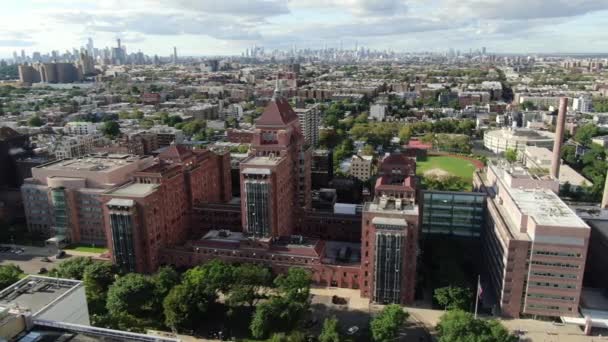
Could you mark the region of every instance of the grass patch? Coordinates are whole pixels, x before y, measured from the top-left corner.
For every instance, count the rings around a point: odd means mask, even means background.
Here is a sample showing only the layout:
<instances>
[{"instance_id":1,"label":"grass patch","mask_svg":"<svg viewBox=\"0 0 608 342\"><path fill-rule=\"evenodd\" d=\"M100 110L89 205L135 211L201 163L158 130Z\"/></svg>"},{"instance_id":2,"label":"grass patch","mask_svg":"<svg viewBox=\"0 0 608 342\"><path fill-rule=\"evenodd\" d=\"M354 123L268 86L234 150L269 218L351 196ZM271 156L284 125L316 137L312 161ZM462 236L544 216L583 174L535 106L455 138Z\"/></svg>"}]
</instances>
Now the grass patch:
<instances>
[{"instance_id":1,"label":"grass patch","mask_svg":"<svg viewBox=\"0 0 608 342\"><path fill-rule=\"evenodd\" d=\"M81 252L94 253L101 254L106 252L109 250L105 247L87 246L83 245L71 245L64 248L62 249L67 250L71 250Z\"/></svg>"},{"instance_id":2,"label":"grass patch","mask_svg":"<svg viewBox=\"0 0 608 342\"><path fill-rule=\"evenodd\" d=\"M459 158L447 156L428 156L426 160L417 162L417 174L422 177L426 171L434 169L440 169L453 175L461 178L468 183L472 183L473 174L476 169L472 163L466 160Z\"/></svg>"}]
</instances>

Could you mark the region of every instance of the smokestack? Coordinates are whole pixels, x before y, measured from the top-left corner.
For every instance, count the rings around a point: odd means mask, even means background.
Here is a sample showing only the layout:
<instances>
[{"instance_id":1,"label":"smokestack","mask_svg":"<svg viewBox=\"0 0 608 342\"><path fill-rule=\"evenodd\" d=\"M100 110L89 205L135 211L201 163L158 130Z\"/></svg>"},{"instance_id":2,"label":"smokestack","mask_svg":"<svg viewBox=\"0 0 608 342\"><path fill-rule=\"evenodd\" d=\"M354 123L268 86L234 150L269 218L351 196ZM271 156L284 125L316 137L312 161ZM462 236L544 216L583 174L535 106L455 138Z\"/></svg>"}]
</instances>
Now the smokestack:
<instances>
[{"instance_id":1,"label":"smokestack","mask_svg":"<svg viewBox=\"0 0 608 342\"><path fill-rule=\"evenodd\" d=\"M559 108L556 126L554 146L553 149L553 155L551 169L551 177L555 179L559 179L559 173L561 161L561 150L563 142L564 136L565 122L567 111L568 101L568 97L560 97Z\"/></svg>"},{"instance_id":2,"label":"smokestack","mask_svg":"<svg viewBox=\"0 0 608 342\"><path fill-rule=\"evenodd\" d=\"M605 185L602 199L601 206L602 209L607 209L608 207L608 174L607 177Z\"/></svg>"}]
</instances>

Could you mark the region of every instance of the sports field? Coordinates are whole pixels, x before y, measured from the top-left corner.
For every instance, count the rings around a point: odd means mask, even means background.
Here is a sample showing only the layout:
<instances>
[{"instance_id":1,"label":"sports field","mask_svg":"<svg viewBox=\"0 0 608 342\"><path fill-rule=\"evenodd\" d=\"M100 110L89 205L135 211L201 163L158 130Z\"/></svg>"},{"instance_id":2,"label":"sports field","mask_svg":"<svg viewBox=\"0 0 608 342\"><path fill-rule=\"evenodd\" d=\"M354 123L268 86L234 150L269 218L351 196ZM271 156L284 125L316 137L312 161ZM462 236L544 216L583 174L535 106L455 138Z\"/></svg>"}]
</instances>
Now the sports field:
<instances>
[{"instance_id":1,"label":"sports field","mask_svg":"<svg viewBox=\"0 0 608 342\"><path fill-rule=\"evenodd\" d=\"M439 170L462 178L465 182L472 182L473 173L476 168L470 161L452 156L428 156L426 160L417 162L417 174L423 177L425 173L431 171L431 172Z\"/></svg>"}]
</instances>

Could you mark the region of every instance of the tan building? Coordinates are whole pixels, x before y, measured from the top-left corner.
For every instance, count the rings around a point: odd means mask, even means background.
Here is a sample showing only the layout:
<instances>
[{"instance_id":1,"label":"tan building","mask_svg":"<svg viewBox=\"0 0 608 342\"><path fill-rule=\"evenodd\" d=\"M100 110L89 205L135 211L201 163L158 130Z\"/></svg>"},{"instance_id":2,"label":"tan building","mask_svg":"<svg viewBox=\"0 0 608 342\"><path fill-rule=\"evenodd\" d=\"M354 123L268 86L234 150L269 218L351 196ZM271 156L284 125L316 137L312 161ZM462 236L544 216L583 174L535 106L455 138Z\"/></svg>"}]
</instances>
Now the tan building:
<instances>
[{"instance_id":1,"label":"tan building","mask_svg":"<svg viewBox=\"0 0 608 342\"><path fill-rule=\"evenodd\" d=\"M128 181L131 174L152 164L152 157L138 157L130 155L108 155L55 161L32 168L32 177L25 180L21 189L28 229L48 237L55 236L72 242L105 245L106 241L104 230L101 196L104 192Z\"/></svg>"},{"instance_id":2,"label":"tan building","mask_svg":"<svg viewBox=\"0 0 608 342\"><path fill-rule=\"evenodd\" d=\"M502 165L490 164L484 171L476 173L474 181L476 189L488 192L487 207L486 233L483 237L484 256L489 270L487 277L482 277L482 284L495 293L502 315L508 317L519 317L523 315L548 317L577 316L590 232L589 226L578 217L554 192L558 185L556 180L540 179L520 168L515 170L506 164Z\"/></svg>"},{"instance_id":3,"label":"tan building","mask_svg":"<svg viewBox=\"0 0 608 342\"><path fill-rule=\"evenodd\" d=\"M362 181L366 181L372 176L373 160L373 156L365 156L353 155L351 161L350 169L349 171L350 175Z\"/></svg>"}]
</instances>

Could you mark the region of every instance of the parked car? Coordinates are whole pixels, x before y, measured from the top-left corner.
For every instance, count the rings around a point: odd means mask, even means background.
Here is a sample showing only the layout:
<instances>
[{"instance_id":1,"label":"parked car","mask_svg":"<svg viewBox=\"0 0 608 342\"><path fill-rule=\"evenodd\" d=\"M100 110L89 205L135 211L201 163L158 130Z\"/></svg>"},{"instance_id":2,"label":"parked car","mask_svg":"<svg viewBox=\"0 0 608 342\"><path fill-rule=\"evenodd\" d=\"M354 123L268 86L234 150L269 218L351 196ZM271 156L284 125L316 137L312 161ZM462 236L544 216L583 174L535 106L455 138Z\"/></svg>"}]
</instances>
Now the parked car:
<instances>
[{"instance_id":1,"label":"parked car","mask_svg":"<svg viewBox=\"0 0 608 342\"><path fill-rule=\"evenodd\" d=\"M359 331L359 327L357 326L352 326L347 330L347 334L349 335L353 335L355 334Z\"/></svg>"},{"instance_id":2,"label":"parked car","mask_svg":"<svg viewBox=\"0 0 608 342\"><path fill-rule=\"evenodd\" d=\"M48 271L47 269L43 267L44 268L40 268L38 272L38 274L44 274L48 272Z\"/></svg>"},{"instance_id":3,"label":"parked car","mask_svg":"<svg viewBox=\"0 0 608 342\"><path fill-rule=\"evenodd\" d=\"M60 250L56 255L57 260L58 259L62 259L61 258L65 257L66 254L64 250Z\"/></svg>"}]
</instances>

